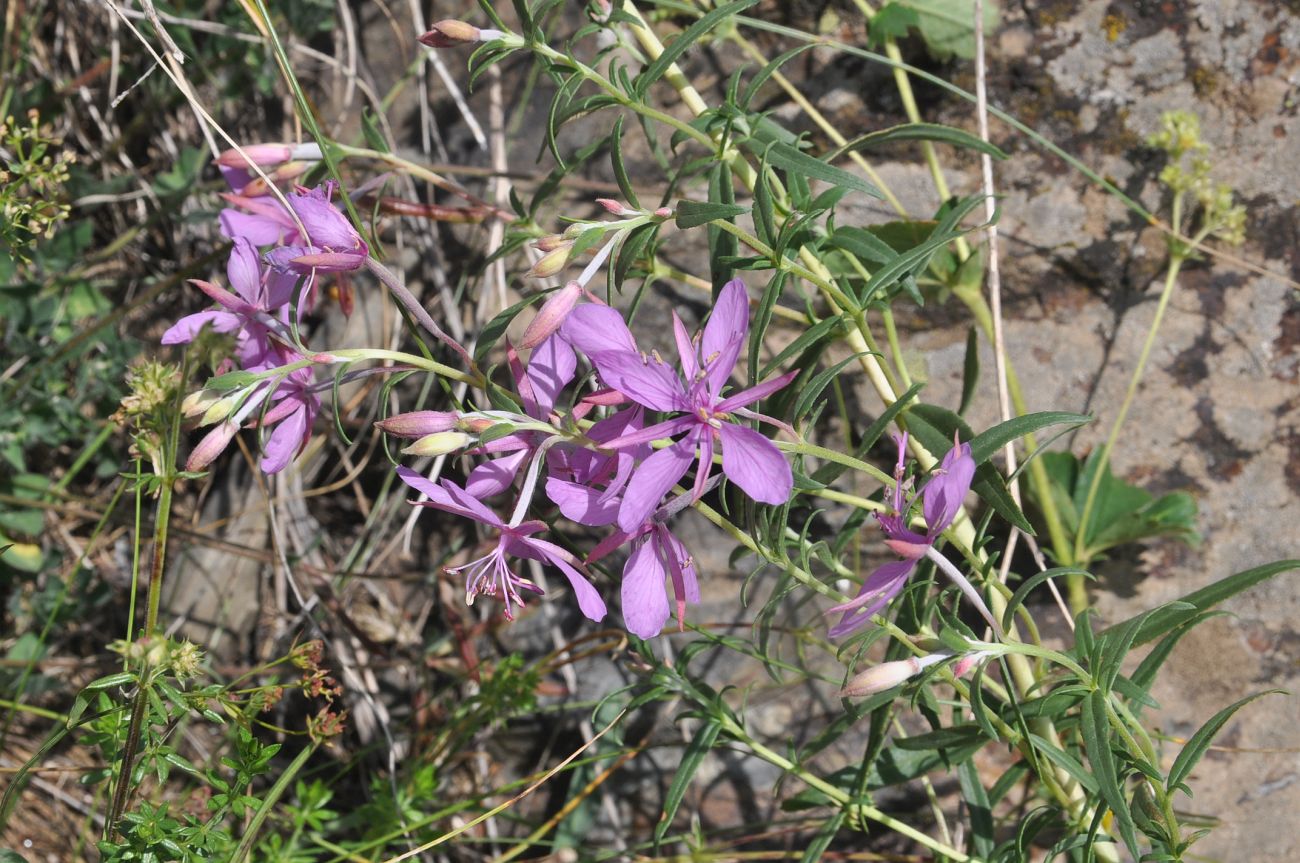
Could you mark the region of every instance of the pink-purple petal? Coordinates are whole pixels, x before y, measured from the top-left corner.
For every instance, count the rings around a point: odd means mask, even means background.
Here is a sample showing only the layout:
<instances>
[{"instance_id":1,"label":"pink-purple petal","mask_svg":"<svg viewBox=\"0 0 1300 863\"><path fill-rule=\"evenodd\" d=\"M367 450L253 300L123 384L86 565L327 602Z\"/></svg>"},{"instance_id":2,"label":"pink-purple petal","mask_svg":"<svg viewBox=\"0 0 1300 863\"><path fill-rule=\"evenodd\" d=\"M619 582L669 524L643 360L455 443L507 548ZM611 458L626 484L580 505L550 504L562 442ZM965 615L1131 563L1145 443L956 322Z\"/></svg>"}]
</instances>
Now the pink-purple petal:
<instances>
[{"instance_id":1,"label":"pink-purple petal","mask_svg":"<svg viewBox=\"0 0 1300 863\"><path fill-rule=\"evenodd\" d=\"M624 568L621 592L621 602L626 629L641 638L649 639L658 635L669 618L670 610L665 584L666 572L654 545L647 541L641 541L632 551Z\"/></svg>"},{"instance_id":2,"label":"pink-purple petal","mask_svg":"<svg viewBox=\"0 0 1300 863\"><path fill-rule=\"evenodd\" d=\"M681 368L684 376L687 381L693 380L698 372L699 364L696 349L683 323L677 313L673 310L672 315L673 333Z\"/></svg>"},{"instance_id":3,"label":"pink-purple petal","mask_svg":"<svg viewBox=\"0 0 1300 863\"><path fill-rule=\"evenodd\" d=\"M237 237L227 263L227 279L236 293L251 305L260 306L262 286L262 272L256 248L245 238Z\"/></svg>"},{"instance_id":4,"label":"pink-purple petal","mask_svg":"<svg viewBox=\"0 0 1300 863\"><path fill-rule=\"evenodd\" d=\"M763 382L742 391L733 394L715 405L714 410L721 413L726 413L757 402L782 389L798 376L801 370L795 370Z\"/></svg>"},{"instance_id":5,"label":"pink-purple petal","mask_svg":"<svg viewBox=\"0 0 1300 863\"><path fill-rule=\"evenodd\" d=\"M261 469L268 474L274 474L284 469L303 446L310 434L309 421L309 412L304 404L276 424L265 445L263 458L260 463Z\"/></svg>"},{"instance_id":6,"label":"pink-purple petal","mask_svg":"<svg viewBox=\"0 0 1300 863\"><path fill-rule=\"evenodd\" d=\"M605 383L621 392L637 403L652 409L662 411L689 410L681 382L676 373L665 363L652 357L644 358L638 354L622 351L606 351L589 356Z\"/></svg>"},{"instance_id":7,"label":"pink-purple petal","mask_svg":"<svg viewBox=\"0 0 1300 863\"><path fill-rule=\"evenodd\" d=\"M572 521L590 526L601 526L613 523L617 517L620 503L617 499L604 500L601 492L588 486L549 476L545 488L548 498L559 507L563 515Z\"/></svg>"},{"instance_id":8,"label":"pink-purple petal","mask_svg":"<svg viewBox=\"0 0 1300 863\"><path fill-rule=\"evenodd\" d=\"M468 476L465 485L465 490L474 497L480 499L493 496L507 490L530 454L530 449L524 449L517 452L484 462L476 466Z\"/></svg>"},{"instance_id":9,"label":"pink-purple petal","mask_svg":"<svg viewBox=\"0 0 1300 863\"><path fill-rule=\"evenodd\" d=\"M210 325L215 332L228 333L239 329L242 323L241 318L223 310L209 310L185 316L178 321L163 334L161 343L167 345L189 343L195 339L204 326Z\"/></svg>"},{"instance_id":10,"label":"pink-purple petal","mask_svg":"<svg viewBox=\"0 0 1300 863\"><path fill-rule=\"evenodd\" d=\"M286 226L287 216L282 220L265 213L247 213L240 210L227 208L221 211L218 217L221 233L229 239L243 238L256 246L265 246L275 244L291 232L291 222Z\"/></svg>"},{"instance_id":11,"label":"pink-purple petal","mask_svg":"<svg viewBox=\"0 0 1300 863\"><path fill-rule=\"evenodd\" d=\"M549 336L537 346L530 358L526 374L532 386L537 405L543 416L553 408L559 394L575 377L577 366L577 358L570 344L558 336Z\"/></svg>"},{"instance_id":12,"label":"pink-purple petal","mask_svg":"<svg viewBox=\"0 0 1300 863\"><path fill-rule=\"evenodd\" d=\"M719 395L735 366L747 334L749 322L748 293L744 282L738 278L730 281L724 286L702 331L700 353L707 376L709 391L715 397Z\"/></svg>"},{"instance_id":13,"label":"pink-purple petal","mask_svg":"<svg viewBox=\"0 0 1300 863\"><path fill-rule=\"evenodd\" d=\"M694 445L683 441L653 453L635 470L628 484L619 513L618 522L621 529L630 533L640 527L656 509L663 497L685 474L692 460Z\"/></svg>"},{"instance_id":14,"label":"pink-purple petal","mask_svg":"<svg viewBox=\"0 0 1300 863\"><path fill-rule=\"evenodd\" d=\"M525 551L525 547L561 570L568 580L578 602L580 610L589 619L597 622L603 619L607 612L605 604L599 593L582 572L573 565L571 556L560 547L547 541L529 537L517 540L519 556L528 557L534 556Z\"/></svg>"},{"instance_id":15,"label":"pink-purple petal","mask_svg":"<svg viewBox=\"0 0 1300 863\"><path fill-rule=\"evenodd\" d=\"M561 335L590 358L595 354L608 351L623 351L637 353L637 345L621 314L611 307L593 304L582 304L573 309L561 327Z\"/></svg>"},{"instance_id":16,"label":"pink-purple petal","mask_svg":"<svg viewBox=\"0 0 1300 863\"><path fill-rule=\"evenodd\" d=\"M785 458L772 442L755 430L730 423L722 423L719 431L723 448L722 457L723 470L729 480L737 485L754 500L775 505L782 504L788 500L793 487L792 472Z\"/></svg>"},{"instance_id":17,"label":"pink-purple petal","mask_svg":"<svg viewBox=\"0 0 1300 863\"><path fill-rule=\"evenodd\" d=\"M960 444L948 452L922 491L924 516L927 523L929 536L935 537L949 526L955 518L970 488L976 468L969 444Z\"/></svg>"},{"instance_id":18,"label":"pink-purple petal","mask_svg":"<svg viewBox=\"0 0 1300 863\"><path fill-rule=\"evenodd\" d=\"M905 560L886 563L875 570L864 582L857 597L849 602L833 607L828 613L844 613L839 623L831 627L828 634L832 638L838 638L848 634L870 622L870 618L887 605L903 588L916 566L916 561Z\"/></svg>"}]
</instances>

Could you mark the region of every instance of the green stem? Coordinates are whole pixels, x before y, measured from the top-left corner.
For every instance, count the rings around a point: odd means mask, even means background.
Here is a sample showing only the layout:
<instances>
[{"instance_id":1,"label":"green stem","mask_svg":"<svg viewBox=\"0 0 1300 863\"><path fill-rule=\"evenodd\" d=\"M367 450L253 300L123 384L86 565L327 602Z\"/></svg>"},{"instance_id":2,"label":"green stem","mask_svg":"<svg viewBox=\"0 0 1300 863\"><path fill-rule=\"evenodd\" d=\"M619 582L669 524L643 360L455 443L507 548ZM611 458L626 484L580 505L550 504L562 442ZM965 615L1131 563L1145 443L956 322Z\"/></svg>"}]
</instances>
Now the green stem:
<instances>
[{"instance_id":1,"label":"green stem","mask_svg":"<svg viewBox=\"0 0 1300 863\"><path fill-rule=\"evenodd\" d=\"M310 746L304 747L279 776L263 798L259 807L244 832L240 842L231 858L231 863L243 863L247 858L268 815L298 773L320 745L314 741Z\"/></svg>"},{"instance_id":2,"label":"green stem","mask_svg":"<svg viewBox=\"0 0 1300 863\"><path fill-rule=\"evenodd\" d=\"M855 800L842 790L828 783L751 737L736 723L728 718L724 723L725 731L735 738L761 758L795 776L809 786L824 794L843 807L848 807L859 815L878 823L957 863L969 863L975 859L956 848L941 842L888 815L866 802Z\"/></svg>"},{"instance_id":3,"label":"green stem","mask_svg":"<svg viewBox=\"0 0 1300 863\"><path fill-rule=\"evenodd\" d=\"M1102 478L1108 468L1109 461L1137 392L1164 316L1175 287L1179 271L1185 259L1175 254L1170 260L1166 278L1157 306L1155 314L1132 375L1123 401L1095 466L1082 509L1075 538L1073 558L1071 565L1086 566L1090 553L1087 542L1088 532Z\"/></svg>"}]
</instances>

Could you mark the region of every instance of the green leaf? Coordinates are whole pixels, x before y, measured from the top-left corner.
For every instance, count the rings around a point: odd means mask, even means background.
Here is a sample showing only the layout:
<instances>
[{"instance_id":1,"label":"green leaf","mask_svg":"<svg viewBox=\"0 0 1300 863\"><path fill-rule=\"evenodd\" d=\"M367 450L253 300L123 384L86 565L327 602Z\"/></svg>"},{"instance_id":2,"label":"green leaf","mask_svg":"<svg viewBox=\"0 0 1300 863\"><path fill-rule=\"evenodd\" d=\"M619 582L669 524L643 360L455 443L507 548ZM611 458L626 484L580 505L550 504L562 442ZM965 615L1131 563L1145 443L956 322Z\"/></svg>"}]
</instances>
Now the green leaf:
<instances>
[{"instance_id":1,"label":"green leaf","mask_svg":"<svg viewBox=\"0 0 1300 863\"><path fill-rule=\"evenodd\" d=\"M739 13L755 5L759 0L736 0L717 7L702 16L675 38L670 41L661 54L638 75L635 82L636 89L640 95L644 95L650 85L659 79L693 43L728 17Z\"/></svg>"},{"instance_id":2,"label":"green leaf","mask_svg":"<svg viewBox=\"0 0 1300 863\"><path fill-rule=\"evenodd\" d=\"M897 250L884 240L871 231L854 227L842 227L836 229L829 238L832 245L856 256L861 260L879 264L889 263L898 256Z\"/></svg>"},{"instance_id":3,"label":"green leaf","mask_svg":"<svg viewBox=\"0 0 1300 863\"><path fill-rule=\"evenodd\" d=\"M1086 790L1092 794L1097 794L1099 789L1097 779L1093 773L1088 771L1079 760L1069 753L1051 744L1043 738L1031 733L1030 738L1036 752L1041 753L1058 766L1069 774Z\"/></svg>"},{"instance_id":4,"label":"green leaf","mask_svg":"<svg viewBox=\"0 0 1300 863\"><path fill-rule=\"evenodd\" d=\"M677 203L675 221L678 228L687 229L706 224L716 219L729 219L748 212L750 208L733 204L704 202L682 200Z\"/></svg>"},{"instance_id":5,"label":"green leaf","mask_svg":"<svg viewBox=\"0 0 1300 863\"><path fill-rule=\"evenodd\" d=\"M972 455L977 464L984 463L1010 442L1050 426L1062 424L1077 427L1092 421L1092 416L1060 411L1047 411L1029 414L1011 419L981 433L969 441Z\"/></svg>"},{"instance_id":6,"label":"green leaf","mask_svg":"<svg viewBox=\"0 0 1300 863\"><path fill-rule=\"evenodd\" d=\"M757 92L765 82L787 62L810 48L815 47L815 43L807 43L788 50L779 55L762 68L747 85L737 104L745 109L752 101Z\"/></svg>"},{"instance_id":7,"label":"green leaf","mask_svg":"<svg viewBox=\"0 0 1300 863\"><path fill-rule=\"evenodd\" d=\"M545 294L536 294L511 306L494 316L482 329L478 336L474 349L474 363L481 363L496 345L516 316L526 308L542 299Z\"/></svg>"},{"instance_id":8,"label":"green leaf","mask_svg":"<svg viewBox=\"0 0 1300 863\"><path fill-rule=\"evenodd\" d=\"M735 276L735 266L728 262L740 253L739 239L721 228L718 224L709 224L706 228L710 261L711 295L716 302L724 286ZM730 168L725 160L719 160L708 174L709 203L735 206L735 192Z\"/></svg>"},{"instance_id":9,"label":"green leaf","mask_svg":"<svg viewBox=\"0 0 1300 863\"><path fill-rule=\"evenodd\" d=\"M362 108L361 121L363 135L369 147L377 151L385 153L391 152L389 146L376 120L376 116L371 107L367 106Z\"/></svg>"},{"instance_id":10,"label":"green leaf","mask_svg":"<svg viewBox=\"0 0 1300 863\"><path fill-rule=\"evenodd\" d=\"M817 863L847 818L848 808L840 808L829 818L824 822L810 841L799 863Z\"/></svg>"},{"instance_id":11,"label":"green leaf","mask_svg":"<svg viewBox=\"0 0 1300 863\"><path fill-rule=\"evenodd\" d=\"M857 360L860 355L854 354L840 361L814 376L809 383L800 390L791 416L794 422L798 422L813 406L825 388L840 372L849 363Z\"/></svg>"},{"instance_id":12,"label":"green leaf","mask_svg":"<svg viewBox=\"0 0 1300 863\"><path fill-rule=\"evenodd\" d=\"M1008 602L1001 622L1004 629L1009 629L1014 613L1023 603L1031 591L1047 580L1064 575L1080 575L1090 579L1096 578L1090 572L1074 567L1059 567L1042 571L1029 578L1019 585Z\"/></svg>"},{"instance_id":13,"label":"green leaf","mask_svg":"<svg viewBox=\"0 0 1300 863\"><path fill-rule=\"evenodd\" d=\"M988 742L982 729L977 724L968 724L939 729L918 735L895 740L894 744L897 748L908 751L924 751L946 749L960 749L978 743L982 744Z\"/></svg>"},{"instance_id":14,"label":"green leaf","mask_svg":"<svg viewBox=\"0 0 1300 863\"><path fill-rule=\"evenodd\" d=\"M979 337L977 327L971 326L968 331L963 367L962 391L957 414L963 416L969 407L978 386L980 368L978 354Z\"/></svg>"},{"instance_id":15,"label":"green leaf","mask_svg":"<svg viewBox=\"0 0 1300 863\"><path fill-rule=\"evenodd\" d=\"M884 197L875 186L853 174L833 166L822 160L807 154L788 144L778 142L773 144L766 150L769 164L795 175L826 182L838 187L853 189L877 198Z\"/></svg>"},{"instance_id":16,"label":"green leaf","mask_svg":"<svg viewBox=\"0 0 1300 863\"><path fill-rule=\"evenodd\" d=\"M625 200L635 209L642 209L624 163L621 147L622 130L625 117L621 114L614 122L610 136L610 154L612 167L616 181Z\"/></svg>"},{"instance_id":17,"label":"green leaf","mask_svg":"<svg viewBox=\"0 0 1300 863\"><path fill-rule=\"evenodd\" d=\"M660 228L660 223L651 223L638 226L629 232L619 247L612 270L613 284L615 289L620 291L632 267L642 256L648 246L652 246Z\"/></svg>"},{"instance_id":18,"label":"green leaf","mask_svg":"<svg viewBox=\"0 0 1300 863\"><path fill-rule=\"evenodd\" d=\"M920 16L915 10L896 2L889 2L880 8L869 21L868 38L869 45L880 48L889 40L897 40L905 37L910 29L920 25Z\"/></svg>"},{"instance_id":19,"label":"green leaf","mask_svg":"<svg viewBox=\"0 0 1300 863\"><path fill-rule=\"evenodd\" d=\"M1176 492L1155 499L1150 493L1115 477L1107 465L1098 485L1083 546L1084 551L1077 563L1084 565L1115 546L1163 535L1171 535L1190 543L1198 541L1195 499L1186 493ZM1094 473L1100 465L1100 450L1096 450L1082 465L1071 453L1044 453L1042 457L1049 479L1050 492L1071 544L1075 545L1080 517Z\"/></svg>"},{"instance_id":20,"label":"green leaf","mask_svg":"<svg viewBox=\"0 0 1300 863\"><path fill-rule=\"evenodd\" d=\"M828 159L832 161L847 152L866 149L900 141L927 141L951 144L958 147L977 150L1001 161L1009 157L999 148L964 130L937 124L921 123L909 123L865 134L851 140L840 146L829 155Z\"/></svg>"},{"instance_id":21,"label":"green leaf","mask_svg":"<svg viewBox=\"0 0 1300 863\"><path fill-rule=\"evenodd\" d=\"M1166 606L1140 615L1142 622L1133 640L1133 646L1139 646L1162 636L1173 629L1195 619L1204 612L1225 600L1261 582L1281 573L1300 570L1300 560L1291 559L1276 562L1234 574L1180 598L1178 606ZM1108 628L1105 632L1109 633L1124 625L1127 621Z\"/></svg>"},{"instance_id":22,"label":"green leaf","mask_svg":"<svg viewBox=\"0 0 1300 863\"><path fill-rule=\"evenodd\" d=\"M954 56L964 59L972 59L975 53L974 32L974 0L894 0L894 3L914 11L919 19L915 26L924 40L930 53L937 59L944 60ZM983 28L986 39L994 32L1000 20L996 0L984 0Z\"/></svg>"},{"instance_id":23,"label":"green leaf","mask_svg":"<svg viewBox=\"0 0 1300 863\"><path fill-rule=\"evenodd\" d=\"M995 844L993 815L987 792L980 779L978 769L972 760L960 764L957 771L963 797L968 807L973 842L976 854L979 858L988 859L992 852Z\"/></svg>"},{"instance_id":24,"label":"green leaf","mask_svg":"<svg viewBox=\"0 0 1300 863\"><path fill-rule=\"evenodd\" d=\"M968 425L956 414L941 407L925 404L916 404L906 413L908 429L932 455L939 457L951 448L954 432L962 439L969 441L974 437ZM990 463L978 465L971 487L983 501L1009 523L1032 535L1033 528L1015 503L1008 490L1002 477Z\"/></svg>"},{"instance_id":25,"label":"green leaf","mask_svg":"<svg viewBox=\"0 0 1300 863\"><path fill-rule=\"evenodd\" d=\"M654 832L655 847L657 849L671 824L694 775L716 741L722 728L721 722L716 718L710 718L696 733L683 754L672 783L666 795L663 812Z\"/></svg>"},{"instance_id":26,"label":"green leaf","mask_svg":"<svg viewBox=\"0 0 1300 863\"><path fill-rule=\"evenodd\" d=\"M1110 727L1107 715L1106 692L1095 690L1082 703L1082 713L1080 727L1088 757L1102 798L1114 814L1122 838L1134 859L1139 859L1135 826L1120 783L1117 762L1110 748Z\"/></svg>"},{"instance_id":27,"label":"green leaf","mask_svg":"<svg viewBox=\"0 0 1300 863\"><path fill-rule=\"evenodd\" d=\"M1285 694L1285 690L1273 689L1245 697L1217 713L1190 738L1179 753L1170 769L1166 782L1166 789L1170 794L1179 787L1210 746L1213 739L1232 716L1244 706L1266 695L1273 694Z\"/></svg>"},{"instance_id":28,"label":"green leaf","mask_svg":"<svg viewBox=\"0 0 1300 863\"><path fill-rule=\"evenodd\" d=\"M802 332L797 338L784 348L770 361L764 365L760 377L766 377L790 359L819 341L833 335L843 321L839 316L825 318Z\"/></svg>"}]
</instances>

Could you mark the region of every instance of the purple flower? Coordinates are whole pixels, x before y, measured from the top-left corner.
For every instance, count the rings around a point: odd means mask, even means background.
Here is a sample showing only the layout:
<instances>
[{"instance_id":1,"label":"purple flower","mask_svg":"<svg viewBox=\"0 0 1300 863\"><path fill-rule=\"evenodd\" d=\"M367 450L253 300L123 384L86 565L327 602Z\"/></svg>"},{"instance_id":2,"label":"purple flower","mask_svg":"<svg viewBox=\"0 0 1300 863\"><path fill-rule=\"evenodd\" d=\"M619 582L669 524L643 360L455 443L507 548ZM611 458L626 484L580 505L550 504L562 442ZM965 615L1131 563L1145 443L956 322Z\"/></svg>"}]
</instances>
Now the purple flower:
<instances>
[{"instance_id":1,"label":"purple flower","mask_svg":"<svg viewBox=\"0 0 1300 863\"><path fill-rule=\"evenodd\" d=\"M721 443L723 473L753 499L773 505L786 502L793 488L792 471L779 450L761 433L733 421L731 415L758 417L746 407L785 387L799 372L794 371L724 398L721 394L739 358L748 331L748 299L744 283L738 279L726 284L705 327L694 342L674 314L674 333L680 364L680 374L655 354L642 354L618 312L606 307L586 304L573 310L563 326L563 335L590 357L604 382L646 408L681 415L608 442L607 447L619 448L683 434L675 443L648 456L632 476L620 507L617 524L630 534L646 521L664 496L684 475L699 452L693 499L701 497L711 469L715 444Z\"/></svg>"},{"instance_id":2,"label":"purple flower","mask_svg":"<svg viewBox=\"0 0 1300 863\"><path fill-rule=\"evenodd\" d=\"M516 387L528 416L532 419L546 421L559 394L575 376L577 360L569 344L556 336L542 342L532 354L525 372L512 348L507 354L516 381ZM506 454L474 467L466 481L466 491L480 499L496 495L509 487L523 465L533 457L546 438L544 433L536 431L523 431L495 439L478 450L483 453Z\"/></svg>"},{"instance_id":3,"label":"purple flower","mask_svg":"<svg viewBox=\"0 0 1300 863\"><path fill-rule=\"evenodd\" d=\"M273 403L260 420L263 428L275 427L264 444L260 467L267 475L282 471L306 445L310 438L312 427L321 407L320 401L313 391L314 378L310 366L291 371L270 396Z\"/></svg>"},{"instance_id":4,"label":"purple flower","mask_svg":"<svg viewBox=\"0 0 1300 863\"><path fill-rule=\"evenodd\" d=\"M877 517L885 536L885 544L904 559L883 564L865 580L856 598L833 608L827 613L842 613L842 619L828 631L831 638L841 637L859 628L899 594L922 557L931 559L962 591L997 631L997 626L978 594L961 573L933 547L943 531L952 524L972 483L976 467L969 444L955 442L920 493L923 514L927 527L923 535L909 529L909 514L916 496L907 501L904 496L907 485L904 481L907 436L896 437L898 450L890 512Z\"/></svg>"},{"instance_id":5,"label":"purple flower","mask_svg":"<svg viewBox=\"0 0 1300 863\"><path fill-rule=\"evenodd\" d=\"M625 534L616 534L603 543L589 556L589 560L598 559L597 555L606 544L619 545L631 539L632 549L624 568L621 591L621 601L625 623L629 631L644 639L652 638L660 634L671 613L665 583L666 578L671 582L675 598L679 626L684 625L686 604L700 602L697 570L692 557L681 541L671 531L664 522L656 519L644 525L630 538Z\"/></svg>"},{"instance_id":6,"label":"purple flower","mask_svg":"<svg viewBox=\"0 0 1300 863\"><path fill-rule=\"evenodd\" d=\"M523 605L522 591L540 594L542 589L513 573L508 560L510 556L550 563L562 571L577 596L580 609L587 618L598 622L606 615L606 607L599 594L579 569L581 565L574 556L557 545L533 536L546 528L541 521L531 521L508 524L469 493L447 480L435 484L420 474L400 465L396 470L401 479L429 499L413 503L438 509L472 519L500 532L495 547L485 555L468 563L447 571L466 574L466 600L470 605L478 594L501 596L505 604L505 617L512 620L514 607Z\"/></svg>"},{"instance_id":7,"label":"purple flower","mask_svg":"<svg viewBox=\"0 0 1300 863\"><path fill-rule=\"evenodd\" d=\"M267 261L274 267L308 275L312 269L324 271L351 271L363 267L368 256L368 247L344 214L329 201L337 185L331 181L316 189L296 191L288 196L289 205L302 223L306 235L301 245L289 245L274 249L267 253Z\"/></svg>"},{"instance_id":8,"label":"purple flower","mask_svg":"<svg viewBox=\"0 0 1300 863\"><path fill-rule=\"evenodd\" d=\"M296 277L262 269L255 249L247 239L235 239L234 247L227 264L227 278L235 294L203 280L191 281L223 308L185 316L163 334L162 344L181 344L191 342L205 325L210 325L216 332L237 333L239 358L245 367L264 363L272 349L271 332L284 331L277 314L290 300Z\"/></svg>"},{"instance_id":9,"label":"purple flower","mask_svg":"<svg viewBox=\"0 0 1300 863\"><path fill-rule=\"evenodd\" d=\"M633 533L618 530L599 543L588 556L588 562L599 560L629 542L633 546L624 567L621 592L624 619L628 630L646 640L659 634L671 614L664 579L670 580L676 600L679 623L684 622L685 604L700 602L697 573L691 554L667 526L666 520L689 503L687 494L663 507ZM604 526L616 522L624 490L635 462L650 452L648 443L613 451L560 447L551 453L546 493L568 519L591 526ZM599 444L642 427L642 409L637 407L619 412L593 425L587 436Z\"/></svg>"}]
</instances>

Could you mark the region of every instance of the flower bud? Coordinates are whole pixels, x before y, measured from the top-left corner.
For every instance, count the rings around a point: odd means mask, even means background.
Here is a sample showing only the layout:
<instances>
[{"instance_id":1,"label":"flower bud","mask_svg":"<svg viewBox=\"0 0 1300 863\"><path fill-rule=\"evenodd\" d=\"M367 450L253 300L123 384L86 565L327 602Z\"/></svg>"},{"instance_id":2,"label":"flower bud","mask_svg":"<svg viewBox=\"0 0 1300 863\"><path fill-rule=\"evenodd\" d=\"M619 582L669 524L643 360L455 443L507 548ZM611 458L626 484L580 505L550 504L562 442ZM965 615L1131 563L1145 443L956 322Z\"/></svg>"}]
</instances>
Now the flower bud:
<instances>
[{"instance_id":1,"label":"flower bud","mask_svg":"<svg viewBox=\"0 0 1300 863\"><path fill-rule=\"evenodd\" d=\"M376 422L376 427L385 432L399 437L415 439L457 428L459 423L459 416L456 412L426 410L398 414Z\"/></svg>"},{"instance_id":2,"label":"flower bud","mask_svg":"<svg viewBox=\"0 0 1300 863\"><path fill-rule=\"evenodd\" d=\"M188 394L182 402L182 414L187 418L191 418L205 414L224 398L224 394L218 390L205 388Z\"/></svg>"},{"instance_id":3,"label":"flower bud","mask_svg":"<svg viewBox=\"0 0 1300 863\"><path fill-rule=\"evenodd\" d=\"M526 329L520 342L520 347L527 349L535 348L556 332L576 305L582 294L582 287L575 281L570 281L561 289L550 296Z\"/></svg>"},{"instance_id":4,"label":"flower bud","mask_svg":"<svg viewBox=\"0 0 1300 863\"><path fill-rule=\"evenodd\" d=\"M566 244L571 245L570 240L566 239L564 235L560 234L551 234L539 238L533 242L534 247L540 251L545 252L549 252Z\"/></svg>"},{"instance_id":5,"label":"flower bud","mask_svg":"<svg viewBox=\"0 0 1300 863\"><path fill-rule=\"evenodd\" d=\"M573 243L566 243L543 255L527 272L525 277L536 278L548 278L557 274L565 267L568 262Z\"/></svg>"},{"instance_id":6,"label":"flower bud","mask_svg":"<svg viewBox=\"0 0 1300 863\"><path fill-rule=\"evenodd\" d=\"M462 21L454 19L446 19L433 24L430 30L418 38L421 43L432 48L443 48L466 44L490 41L502 38L504 35L501 31L493 29L481 29Z\"/></svg>"},{"instance_id":7,"label":"flower bud","mask_svg":"<svg viewBox=\"0 0 1300 863\"><path fill-rule=\"evenodd\" d=\"M317 161L323 157L319 145L312 143L297 145L291 145L279 143L264 143L251 145L241 148L242 152L236 149L228 149L219 154L215 161L219 166L240 169L245 168L251 164L266 167L274 166L294 160L308 160Z\"/></svg>"},{"instance_id":8,"label":"flower bud","mask_svg":"<svg viewBox=\"0 0 1300 863\"><path fill-rule=\"evenodd\" d=\"M616 200L605 198L599 198L595 201L612 215L619 216L634 215L635 211L629 210Z\"/></svg>"},{"instance_id":9,"label":"flower bud","mask_svg":"<svg viewBox=\"0 0 1300 863\"><path fill-rule=\"evenodd\" d=\"M455 431L444 431L423 436L402 450L404 454L420 456L437 456L457 451L464 448L472 442L473 438L463 432Z\"/></svg>"},{"instance_id":10,"label":"flower bud","mask_svg":"<svg viewBox=\"0 0 1300 863\"><path fill-rule=\"evenodd\" d=\"M186 471L202 471L225 450L239 429L238 424L226 420L209 432L194 449L186 463Z\"/></svg>"},{"instance_id":11,"label":"flower bud","mask_svg":"<svg viewBox=\"0 0 1300 863\"><path fill-rule=\"evenodd\" d=\"M882 663L866 670L853 677L843 689L837 694L841 697L858 697L870 695L890 689L904 682L920 672L923 667L919 659L913 657L908 659Z\"/></svg>"}]
</instances>

